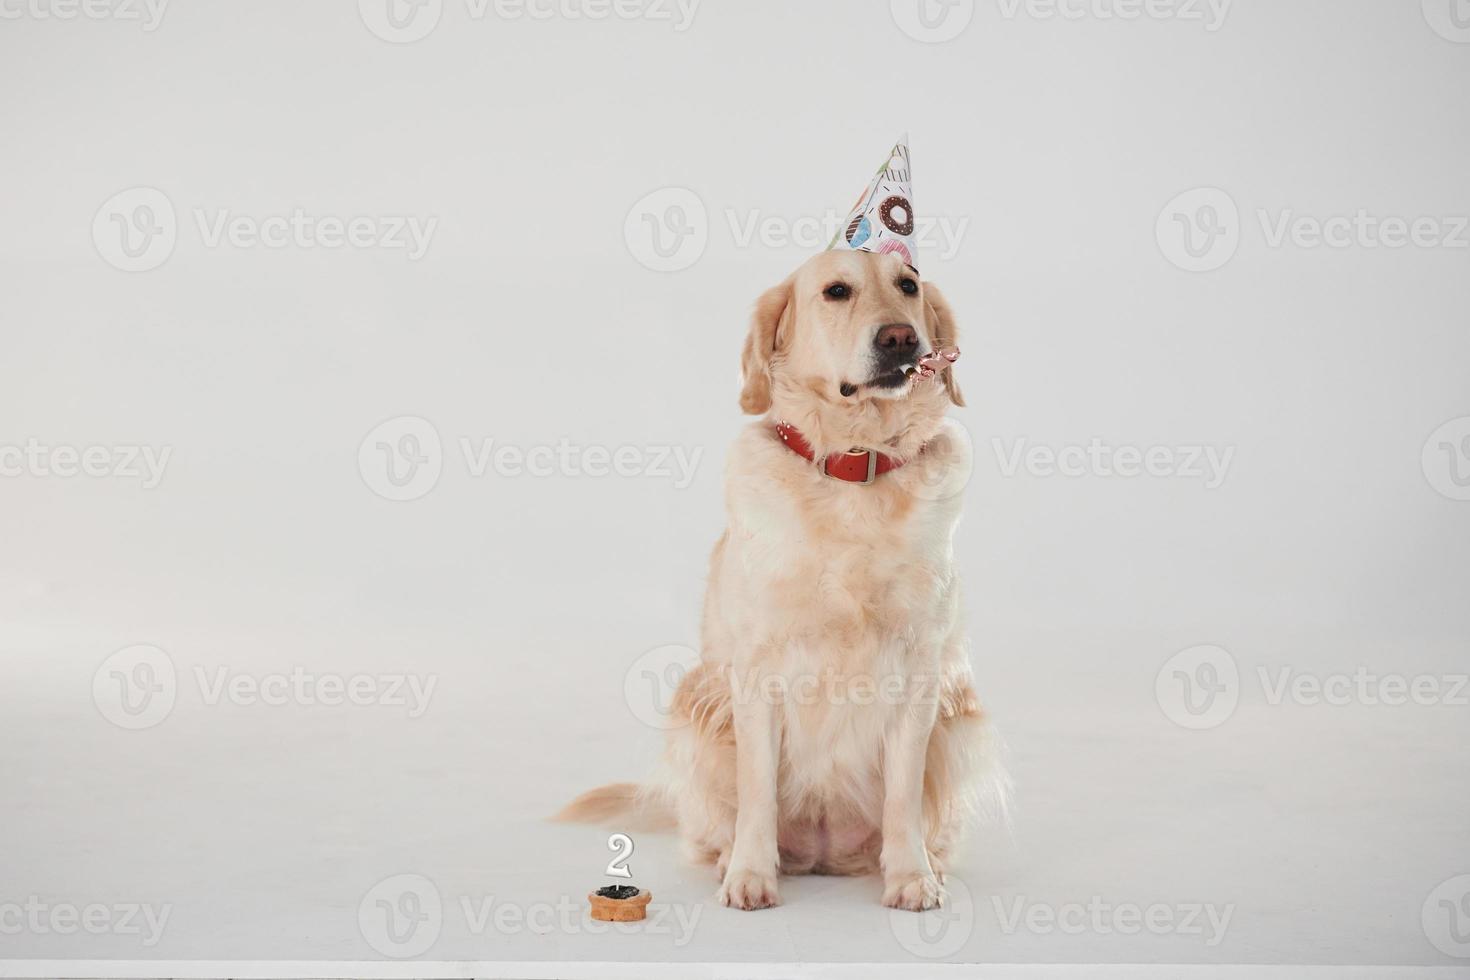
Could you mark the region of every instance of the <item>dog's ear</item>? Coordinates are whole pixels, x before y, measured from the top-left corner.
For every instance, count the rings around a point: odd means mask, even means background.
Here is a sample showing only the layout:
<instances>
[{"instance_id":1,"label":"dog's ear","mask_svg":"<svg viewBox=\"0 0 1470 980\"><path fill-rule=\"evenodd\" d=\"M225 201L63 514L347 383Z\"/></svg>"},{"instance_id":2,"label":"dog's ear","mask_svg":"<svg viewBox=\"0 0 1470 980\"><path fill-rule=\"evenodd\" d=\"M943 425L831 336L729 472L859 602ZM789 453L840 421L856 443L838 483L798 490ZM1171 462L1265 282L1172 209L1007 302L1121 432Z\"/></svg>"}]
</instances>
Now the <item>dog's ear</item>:
<instances>
[{"instance_id":1,"label":"dog's ear","mask_svg":"<svg viewBox=\"0 0 1470 980\"><path fill-rule=\"evenodd\" d=\"M923 288L925 310L935 347L958 347L958 337L952 310L942 293L933 283L925 282ZM942 369L941 376L949 397L955 405L963 407L965 402L955 379L953 365Z\"/></svg>"},{"instance_id":2,"label":"dog's ear","mask_svg":"<svg viewBox=\"0 0 1470 980\"><path fill-rule=\"evenodd\" d=\"M772 360L777 346L783 338L783 331L789 330L789 312L791 305L793 279L789 279L763 293L756 302L741 359L742 390L740 396L740 407L748 414L760 415L769 410L772 403Z\"/></svg>"}]
</instances>

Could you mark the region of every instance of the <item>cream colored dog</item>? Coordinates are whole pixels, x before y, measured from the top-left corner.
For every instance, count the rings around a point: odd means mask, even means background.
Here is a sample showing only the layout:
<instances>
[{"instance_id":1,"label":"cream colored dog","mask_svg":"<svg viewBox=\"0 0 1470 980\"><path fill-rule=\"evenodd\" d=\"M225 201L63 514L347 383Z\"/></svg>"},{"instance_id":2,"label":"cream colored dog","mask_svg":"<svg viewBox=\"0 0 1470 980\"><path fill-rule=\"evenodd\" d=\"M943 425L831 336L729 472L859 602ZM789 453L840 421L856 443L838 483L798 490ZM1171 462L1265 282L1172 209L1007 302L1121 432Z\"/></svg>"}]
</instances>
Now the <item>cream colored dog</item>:
<instances>
[{"instance_id":1,"label":"cream colored dog","mask_svg":"<svg viewBox=\"0 0 1470 980\"><path fill-rule=\"evenodd\" d=\"M969 439L943 416L949 403L964 404L950 367L928 381L912 370L922 355L957 342L951 311L940 292L892 254L827 250L759 298L743 353L741 408L764 419L747 427L730 452L726 481L729 526L711 555L699 665L682 679L675 698L665 777L655 786L612 785L583 795L560 816L586 820L671 816L694 858L718 863L721 903L748 910L778 905L778 874L883 872L885 905L918 911L942 903L944 864L969 814L981 804L1004 804L1005 782L994 739L974 695L964 642L952 540L971 463ZM827 475L829 455L836 470L872 479L852 483ZM863 465L887 457L880 473ZM855 448L882 454L847 456Z\"/></svg>"}]
</instances>

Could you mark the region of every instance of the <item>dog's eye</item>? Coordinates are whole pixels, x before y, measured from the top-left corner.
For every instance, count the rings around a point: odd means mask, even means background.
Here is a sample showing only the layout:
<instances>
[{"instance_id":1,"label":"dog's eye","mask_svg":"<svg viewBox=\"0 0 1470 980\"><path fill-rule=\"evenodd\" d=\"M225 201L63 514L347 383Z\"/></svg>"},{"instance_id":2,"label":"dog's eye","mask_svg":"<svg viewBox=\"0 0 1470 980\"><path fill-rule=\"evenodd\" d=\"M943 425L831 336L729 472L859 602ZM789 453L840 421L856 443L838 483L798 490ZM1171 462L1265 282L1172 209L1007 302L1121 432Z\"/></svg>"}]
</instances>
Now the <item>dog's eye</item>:
<instances>
[{"instance_id":1,"label":"dog's eye","mask_svg":"<svg viewBox=\"0 0 1470 980\"><path fill-rule=\"evenodd\" d=\"M837 300L843 300L849 297L851 291L849 286L843 283L833 283L824 290L824 295L830 299Z\"/></svg>"},{"instance_id":2,"label":"dog's eye","mask_svg":"<svg viewBox=\"0 0 1470 980\"><path fill-rule=\"evenodd\" d=\"M915 295L920 290L917 283L913 278L905 277L899 281L899 286L903 293L910 295Z\"/></svg>"}]
</instances>

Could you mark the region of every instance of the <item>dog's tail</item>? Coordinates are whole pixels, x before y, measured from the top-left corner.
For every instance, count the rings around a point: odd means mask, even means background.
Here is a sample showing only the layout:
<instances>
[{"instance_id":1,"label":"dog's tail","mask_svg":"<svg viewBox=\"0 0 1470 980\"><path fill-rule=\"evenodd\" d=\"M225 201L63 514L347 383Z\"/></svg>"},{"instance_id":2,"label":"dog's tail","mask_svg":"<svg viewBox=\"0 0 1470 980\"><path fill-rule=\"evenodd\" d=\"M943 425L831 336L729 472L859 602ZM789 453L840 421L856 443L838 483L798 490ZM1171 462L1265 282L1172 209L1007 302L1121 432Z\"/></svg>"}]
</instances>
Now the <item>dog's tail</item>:
<instances>
[{"instance_id":1,"label":"dog's tail","mask_svg":"<svg viewBox=\"0 0 1470 980\"><path fill-rule=\"evenodd\" d=\"M673 807L663 792L656 788L632 783L614 783L584 793L572 801L552 818L557 821L599 824L615 824L619 830L656 831L674 831L677 823Z\"/></svg>"}]
</instances>

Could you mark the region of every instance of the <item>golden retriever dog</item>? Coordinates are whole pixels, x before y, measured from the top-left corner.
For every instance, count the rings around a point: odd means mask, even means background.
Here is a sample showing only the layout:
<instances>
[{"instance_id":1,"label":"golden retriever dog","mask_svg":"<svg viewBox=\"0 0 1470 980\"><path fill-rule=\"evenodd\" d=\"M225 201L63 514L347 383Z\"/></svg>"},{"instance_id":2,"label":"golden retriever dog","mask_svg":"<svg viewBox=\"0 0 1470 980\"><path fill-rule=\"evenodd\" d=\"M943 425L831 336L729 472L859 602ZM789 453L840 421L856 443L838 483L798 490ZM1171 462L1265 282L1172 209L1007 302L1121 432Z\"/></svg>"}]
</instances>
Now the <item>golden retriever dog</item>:
<instances>
[{"instance_id":1,"label":"golden retriever dog","mask_svg":"<svg viewBox=\"0 0 1470 980\"><path fill-rule=\"evenodd\" d=\"M562 820L674 822L691 857L718 865L720 902L743 910L777 906L779 874L882 872L884 905L918 911L942 904L944 868L972 812L1004 803L1006 782L994 737L975 697L965 644L952 538L971 464L970 441L945 410L964 403L950 366L927 380L915 368L922 357L957 343L953 316L941 292L893 254L827 250L757 300L742 358L741 408L762 418L745 429L730 451L726 476L728 526L711 555L698 666L683 677L674 698L664 775L653 785L618 784L591 791L567 806Z\"/></svg>"}]
</instances>

